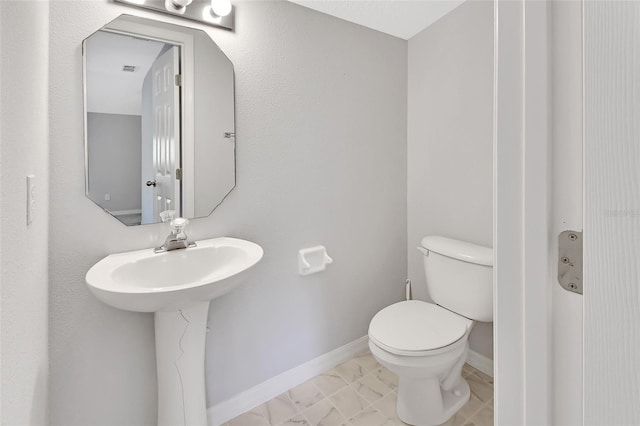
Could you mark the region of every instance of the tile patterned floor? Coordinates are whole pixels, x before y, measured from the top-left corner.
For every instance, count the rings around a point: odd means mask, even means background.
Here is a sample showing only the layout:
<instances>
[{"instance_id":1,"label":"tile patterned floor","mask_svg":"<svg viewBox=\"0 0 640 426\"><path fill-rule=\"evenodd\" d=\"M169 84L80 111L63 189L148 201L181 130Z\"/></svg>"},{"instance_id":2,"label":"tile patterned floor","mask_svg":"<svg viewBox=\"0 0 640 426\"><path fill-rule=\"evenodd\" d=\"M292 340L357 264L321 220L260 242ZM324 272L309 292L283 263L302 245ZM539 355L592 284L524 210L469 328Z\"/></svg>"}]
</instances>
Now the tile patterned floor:
<instances>
[{"instance_id":1,"label":"tile patterned floor","mask_svg":"<svg viewBox=\"0 0 640 426\"><path fill-rule=\"evenodd\" d=\"M403 422L396 417L397 377L387 369L378 364L368 351L326 372L227 422L224 426L405 426ZM465 364L463 374L471 388L471 396L469 402L451 419L444 424L447 426L493 426L493 379Z\"/></svg>"}]
</instances>

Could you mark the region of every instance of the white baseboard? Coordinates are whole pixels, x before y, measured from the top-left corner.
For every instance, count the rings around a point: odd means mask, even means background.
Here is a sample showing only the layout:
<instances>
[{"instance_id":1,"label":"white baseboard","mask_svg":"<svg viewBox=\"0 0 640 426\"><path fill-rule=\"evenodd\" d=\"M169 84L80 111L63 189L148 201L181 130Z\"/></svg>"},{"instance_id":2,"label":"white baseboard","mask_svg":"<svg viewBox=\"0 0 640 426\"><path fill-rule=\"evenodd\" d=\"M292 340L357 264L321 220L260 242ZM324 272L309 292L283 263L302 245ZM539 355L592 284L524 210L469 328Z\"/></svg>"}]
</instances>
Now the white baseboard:
<instances>
[{"instance_id":1,"label":"white baseboard","mask_svg":"<svg viewBox=\"0 0 640 426\"><path fill-rule=\"evenodd\" d=\"M266 402L288 390L352 358L368 348L368 336L364 336L332 351L322 355L290 370L286 371L227 400L208 408L207 413L209 426L218 426Z\"/></svg>"},{"instance_id":2,"label":"white baseboard","mask_svg":"<svg viewBox=\"0 0 640 426\"><path fill-rule=\"evenodd\" d=\"M139 209L135 210L136 209L132 210L127 210L111 211L107 211L111 214L115 216L125 215L136 214L141 214L143 210Z\"/></svg>"},{"instance_id":3,"label":"white baseboard","mask_svg":"<svg viewBox=\"0 0 640 426\"><path fill-rule=\"evenodd\" d=\"M467 364L476 369L492 377L493 377L493 360L472 350L469 350L467 356Z\"/></svg>"}]
</instances>

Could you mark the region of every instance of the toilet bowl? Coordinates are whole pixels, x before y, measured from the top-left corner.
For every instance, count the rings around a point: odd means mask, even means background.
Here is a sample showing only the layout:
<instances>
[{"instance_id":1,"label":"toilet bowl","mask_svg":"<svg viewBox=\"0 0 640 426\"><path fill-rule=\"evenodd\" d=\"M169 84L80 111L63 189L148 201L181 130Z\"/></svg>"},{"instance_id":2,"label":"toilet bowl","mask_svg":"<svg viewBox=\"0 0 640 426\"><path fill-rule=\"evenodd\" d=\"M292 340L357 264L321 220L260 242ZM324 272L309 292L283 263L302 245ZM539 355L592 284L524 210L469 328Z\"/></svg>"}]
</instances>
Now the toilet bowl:
<instances>
[{"instance_id":1,"label":"toilet bowl","mask_svg":"<svg viewBox=\"0 0 640 426\"><path fill-rule=\"evenodd\" d=\"M372 319L369 330L369 349L379 363L394 373L399 377L398 400L397 412L400 419L409 424L423 426L443 424L466 403L470 396L469 386L460 374L465 361L468 348L467 338L472 325L472 321L431 303L419 301L406 301L394 304L382 310Z\"/></svg>"},{"instance_id":2,"label":"toilet bowl","mask_svg":"<svg viewBox=\"0 0 640 426\"><path fill-rule=\"evenodd\" d=\"M448 420L469 400L471 390L461 374L468 350L468 337L475 320L487 321L492 319L492 249L442 237L425 237L419 249L424 255L427 286L435 303L413 300L398 302L383 309L374 316L369 327L369 349L378 362L398 376L397 414L402 421L411 425L422 426L440 425ZM447 305L439 305L441 300Z\"/></svg>"}]
</instances>

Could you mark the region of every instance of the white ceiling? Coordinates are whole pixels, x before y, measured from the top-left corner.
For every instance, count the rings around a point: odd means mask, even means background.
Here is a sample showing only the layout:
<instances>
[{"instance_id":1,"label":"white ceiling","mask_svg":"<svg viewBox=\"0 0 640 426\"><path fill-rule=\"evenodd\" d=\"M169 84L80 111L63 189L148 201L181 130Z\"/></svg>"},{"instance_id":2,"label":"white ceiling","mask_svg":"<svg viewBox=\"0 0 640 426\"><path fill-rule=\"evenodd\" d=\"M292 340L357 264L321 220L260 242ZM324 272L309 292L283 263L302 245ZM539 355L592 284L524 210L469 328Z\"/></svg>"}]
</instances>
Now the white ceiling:
<instances>
[{"instance_id":1,"label":"white ceiling","mask_svg":"<svg viewBox=\"0 0 640 426\"><path fill-rule=\"evenodd\" d=\"M140 115L142 81L154 60L162 49L164 44L99 31L90 37L87 44L87 78L89 82L100 80L100 84L91 87L87 108L91 112L130 114ZM464 2L464 0L288 0L294 3L367 27L407 40L415 35ZM136 65L136 70L132 73L122 72L122 65Z\"/></svg>"},{"instance_id":2,"label":"white ceiling","mask_svg":"<svg viewBox=\"0 0 640 426\"><path fill-rule=\"evenodd\" d=\"M446 14L464 2L464 0L288 0L291 2L379 31L407 40L414 36Z\"/></svg>"},{"instance_id":3,"label":"white ceiling","mask_svg":"<svg viewBox=\"0 0 640 426\"><path fill-rule=\"evenodd\" d=\"M135 115L141 115L142 85L147 73L165 45L164 43L150 40L144 40L139 38L102 31L98 31L89 37L86 44L87 112ZM131 65L136 67L134 72L123 72L123 65Z\"/></svg>"}]
</instances>

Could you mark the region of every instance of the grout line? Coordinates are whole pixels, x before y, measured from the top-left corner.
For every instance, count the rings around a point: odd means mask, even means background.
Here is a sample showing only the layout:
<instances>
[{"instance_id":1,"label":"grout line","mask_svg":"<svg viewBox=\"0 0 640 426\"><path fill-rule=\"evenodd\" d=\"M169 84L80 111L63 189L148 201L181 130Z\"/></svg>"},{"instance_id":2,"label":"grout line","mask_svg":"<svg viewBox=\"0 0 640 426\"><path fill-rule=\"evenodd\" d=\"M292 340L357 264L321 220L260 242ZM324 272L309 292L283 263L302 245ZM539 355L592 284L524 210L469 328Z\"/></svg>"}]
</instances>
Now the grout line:
<instances>
[{"instance_id":1,"label":"grout line","mask_svg":"<svg viewBox=\"0 0 640 426\"><path fill-rule=\"evenodd\" d=\"M367 373L357 380L351 383L342 375L336 370L335 374L346 382L348 386L345 386L328 395L326 395L322 390L318 389L325 397L328 401L330 405L334 408L346 419L349 424L351 424L351 419L355 417L371 407L377 412L380 413L383 417L388 418L384 414L377 410L373 403L369 402L369 400L362 396L352 385L357 382L371 375L375 375L376 370L369 371L365 368L361 364L354 360L354 361ZM349 417L344 414L331 400L332 397L347 388L349 388L366 403L363 409L357 412L353 415ZM394 392L394 390L390 388L390 392L385 393L382 397L377 400L376 402L382 399L388 395ZM330 371L334 371L335 369L329 370ZM309 420L304 417L308 422Z\"/></svg>"},{"instance_id":2,"label":"grout line","mask_svg":"<svg viewBox=\"0 0 640 426\"><path fill-rule=\"evenodd\" d=\"M484 405L484 402L478 409L472 412L468 417L459 412L461 411L460 410L455 414L457 414L464 419L468 421L469 421L481 410Z\"/></svg>"},{"instance_id":3,"label":"grout line","mask_svg":"<svg viewBox=\"0 0 640 426\"><path fill-rule=\"evenodd\" d=\"M353 418L366 410L372 408L378 413L382 415L385 419L390 420L387 416L378 409L375 405L377 403L389 395L395 392L393 388L389 387L390 391L384 394L379 398L375 402L371 403L359 393L358 393L356 389L352 387L353 391L368 404L361 410L352 416L350 417ZM363 376L360 380L362 380L370 375L374 376L378 369L376 369L369 372ZM387 385L383 383L385 386Z\"/></svg>"},{"instance_id":4,"label":"grout line","mask_svg":"<svg viewBox=\"0 0 640 426\"><path fill-rule=\"evenodd\" d=\"M475 416L484 408L490 406L493 411L493 401L489 401L487 402L482 402L482 403L479 408L474 411L468 418L459 412L458 413L461 417L468 421L472 421Z\"/></svg>"},{"instance_id":5,"label":"grout line","mask_svg":"<svg viewBox=\"0 0 640 426\"><path fill-rule=\"evenodd\" d=\"M361 410L350 417L348 417L343 413L331 402L338 412L339 412L350 422L354 418L363 412L371 408L386 419L392 421L388 417L377 408L375 404L396 391L391 387L386 385L383 381L382 383L391 390L390 391L382 395L379 399L372 403L358 392L352 385L359 381L363 380L369 376L373 376L377 379L376 374L379 368L376 368L369 370L363 365L357 361L354 356L352 360L361 368L362 368L365 373L361 378L351 383L336 370L336 374L344 379L349 387L364 401L368 404ZM370 353L369 351L361 353L355 357ZM331 395L337 394L340 390Z\"/></svg>"},{"instance_id":6,"label":"grout line","mask_svg":"<svg viewBox=\"0 0 640 426\"><path fill-rule=\"evenodd\" d=\"M366 351L356 355L352 359L365 373L362 377L352 382L333 368L320 374L326 374L331 372L345 381L346 385L335 391L329 394L321 390L313 381L317 376L309 380L314 389L322 395L321 399L313 404L303 409L296 404L291 398L288 393L291 389L284 392L287 399L293 406L295 410L295 414L276 425L271 425L270 418L266 418L271 426L280 426L291 419L298 416L302 418L311 425L311 421L305 416L303 412L326 400L328 404L340 414L347 422L347 426L352 426L351 420L362 413L367 410L372 409L387 420L393 422L393 420L388 418L381 410L376 407L376 404L393 393L397 394L396 390L392 387L381 381L390 390L373 402L369 402L369 400L360 394L353 385L371 376L379 380L376 374L380 368L385 368L381 366L369 370L362 364L358 362L355 358L371 352ZM333 402L331 398L348 388L354 392L360 399L366 403L362 409L348 418ZM458 411L458 415L464 420L464 423L472 421L477 414L486 407L490 408L493 412L493 400L489 401L483 402L478 409L473 412L468 417L463 415ZM467 374L462 375L465 379L477 371L474 367L468 366ZM481 376L476 375L481 381L493 388L493 385L486 381ZM263 404L267 408L268 401ZM248 411L249 412L255 410L255 408Z\"/></svg>"},{"instance_id":7,"label":"grout line","mask_svg":"<svg viewBox=\"0 0 640 426\"><path fill-rule=\"evenodd\" d=\"M321 402L327 398L323 391L312 381L319 376L315 376L315 377L311 379L308 381L313 387L315 389L324 397L309 406L304 408L304 410L300 408L296 405L298 412L306 422L310 425L312 424L310 420L304 415L303 411L305 411L316 405ZM294 404L295 406L295 401Z\"/></svg>"},{"instance_id":8,"label":"grout line","mask_svg":"<svg viewBox=\"0 0 640 426\"><path fill-rule=\"evenodd\" d=\"M290 388L289 390L285 391L284 394L286 397L292 404L296 412L296 414L287 419L284 420L277 425L281 425L293 418L299 415L302 415L308 423L308 419L305 418L302 414L302 412L298 406L291 398L289 395Z\"/></svg>"}]
</instances>

